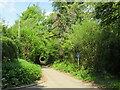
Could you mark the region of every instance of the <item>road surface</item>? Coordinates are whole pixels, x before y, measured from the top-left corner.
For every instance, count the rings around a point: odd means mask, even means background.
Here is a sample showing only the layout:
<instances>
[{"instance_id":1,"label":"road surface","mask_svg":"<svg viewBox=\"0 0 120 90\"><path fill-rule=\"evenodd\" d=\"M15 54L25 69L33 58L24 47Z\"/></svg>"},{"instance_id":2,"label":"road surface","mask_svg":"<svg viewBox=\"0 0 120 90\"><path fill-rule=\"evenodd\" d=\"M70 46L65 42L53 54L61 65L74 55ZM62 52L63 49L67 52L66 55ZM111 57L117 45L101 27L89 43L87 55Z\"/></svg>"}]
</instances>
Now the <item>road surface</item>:
<instances>
[{"instance_id":1,"label":"road surface","mask_svg":"<svg viewBox=\"0 0 120 90\"><path fill-rule=\"evenodd\" d=\"M43 74L45 77L45 82L41 85L45 87L43 88L98 88L96 87L95 87L87 83L83 82L80 80L74 78L63 73L48 67L43 67L42 70Z\"/></svg>"},{"instance_id":2,"label":"road surface","mask_svg":"<svg viewBox=\"0 0 120 90\"><path fill-rule=\"evenodd\" d=\"M22 89L18 89L20 90L26 90L26 89L29 90L29 88L38 88L42 90L43 87L43 89L48 88L98 88L94 86L93 86L89 83L84 82L80 80L74 78L66 74L56 70L52 68L47 67L43 66L45 67L42 67L42 71L43 75L42 80L38 81L35 85L31 85L25 88L27 89L24 88Z\"/></svg>"}]
</instances>

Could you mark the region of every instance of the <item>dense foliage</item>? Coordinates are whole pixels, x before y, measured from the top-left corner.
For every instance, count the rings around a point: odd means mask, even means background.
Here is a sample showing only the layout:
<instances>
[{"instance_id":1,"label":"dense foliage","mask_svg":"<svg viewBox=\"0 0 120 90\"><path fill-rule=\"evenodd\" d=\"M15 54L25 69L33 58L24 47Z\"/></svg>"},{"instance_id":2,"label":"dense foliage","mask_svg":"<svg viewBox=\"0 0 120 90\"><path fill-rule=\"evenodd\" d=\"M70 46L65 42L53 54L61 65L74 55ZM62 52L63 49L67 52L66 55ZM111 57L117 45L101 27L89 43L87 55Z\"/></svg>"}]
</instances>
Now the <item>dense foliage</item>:
<instances>
[{"instance_id":1,"label":"dense foliage","mask_svg":"<svg viewBox=\"0 0 120 90\"><path fill-rule=\"evenodd\" d=\"M2 54L3 62L6 62L11 61L17 58L18 56L18 51L16 43L11 39L6 37L2 37L2 46L3 44L2 50ZM12 52L12 53L11 54L11 52Z\"/></svg>"},{"instance_id":2,"label":"dense foliage","mask_svg":"<svg viewBox=\"0 0 120 90\"><path fill-rule=\"evenodd\" d=\"M95 8L96 6L95 11L96 12L95 17L100 20L101 20L100 25L101 31L102 29L101 34L101 38L98 44L97 53L98 61L100 61L102 65L97 66L97 67L101 67L103 71L104 68L107 72L114 74L120 74L120 70L117 68L120 68L119 64L120 62L119 63L120 57L120 47L119 49L120 43L120 29L119 31L120 27L120 10L119 12L120 6L120 2L109 2L107 3L97 3L99 4L95 5Z\"/></svg>"},{"instance_id":3,"label":"dense foliage","mask_svg":"<svg viewBox=\"0 0 120 90\"><path fill-rule=\"evenodd\" d=\"M93 82L99 86L96 87L103 88L107 87L112 88L116 88L114 89L120 88L119 85L120 85L120 81L119 77L116 77L109 74L104 74L106 75L94 73L90 73L88 69L79 69L78 65L77 67L75 63L70 63L69 61L65 61L61 62L62 61L58 60L56 61L55 61L53 65L51 66L57 70L61 71L73 76L73 77L77 78L81 80L84 80L86 82Z\"/></svg>"},{"instance_id":4,"label":"dense foliage","mask_svg":"<svg viewBox=\"0 0 120 90\"><path fill-rule=\"evenodd\" d=\"M80 60L80 68L88 69L90 71L102 73L106 73L116 74L116 75L120 74L119 67L120 50L119 45L120 34L119 29L120 28L119 25L120 18L119 17L119 2L114 2L108 3L110 2L104 3L77 3L76 5L76 2L72 3L63 2L61 3L59 2L55 3L54 1L53 7L54 5L55 10L59 12L61 16L62 15L66 15L64 18L68 18L68 14L67 16L66 13L66 12L70 12L72 10L76 9L75 5L79 6L80 10L77 11L76 15L77 16L73 18L76 19L76 23L74 23L69 21L65 21L70 24L72 24L70 26L68 25L69 26L69 31L72 31L70 32L66 32L62 35L65 36L62 38L61 36L61 38L63 42L61 42L61 46L62 54L63 57L60 59L65 60L67 60L74 63L74 61L75 63L77 58L74 56L78 53L80 53L81 57ZM109 22L109 19L110 21L112 17L114 20L113 22ZM61 17L58 18L61 19L66 20ZM65 30L67 30L68 29L66 26Z\"/></svg>"},{"instance_id":5,"label":"dense foliage","mask_svg":"<svg viewBox=\"0 0 120 90\"><path fill-rule=\"evenodd\" d=\"M4 88L12 86L20 86L18 85L33 83L31 82L35 81L41 77L41 67L37 65L35 65L34 63L41 64L40 63L39 59L41 51L44 50L44 43L42 43L46 41L42 39L44 38L40 38L38 37L42 37L43 31L41 34L38 29L44 28L42 27L37 27L39 25L34 22L38 22L41 18L38 21L34 19L30 18L29 18L26 20L23 20L23 18L24 16L25 18L24 13L22 18L22 15L21 17L21 21L17 21L16 20L16 24L12 27L8 28L7 26L3 25L2 29L3 35L2 42L3 42L2 46L3 46L2 50L3 54L2 53L3 59L2 57L3 65L2 63L3 68L2 72L3 78L2 76L3 88ZM37 6L33 5L30 9L30 10L34 10ZM20 35L19 37L18 27L20 24ZM24 59L25 60L17 59L20 58ZM35 26L32 27L33 23ZM33 63L30 62L35 62ZM37 10L36 8L35 10ZM22 23L22 19L23 21ZM35 27L36 26L36 29Z\"/></svg>"},{"instance_id":6,"label":"dense foliage","mask_svg":"<svg viewBox=\"0 0 120 90\"><path fill-rule=\"evenodd\" d=\"M105 75L105 76L110 75L116 76L116 77L120 75L120 65L119 67L120 61L119 63L120 57L120 47L119 49L120 43L120 22L119 8L120 2L101 2L97 3L83 2L53 2L54 13L53 13L48 16L45 15L45 12L40 9L38 5L33 5L27 8L27 10L22 13L19 20L16 20L15 24L12 27L8 28L7 27L3 25L3 39L4 49L4 53L3 55L7 57L6 61L11 58L11 61L13 61L13 57L17 59L17 57L21 58L26 60L37 64L41 64L41 60L45 60L46 64L53 64L54 67L58 69L66 72L75 73L80 79L84 79L91 80L92 74ZM79 66L77 65L78 61L76 55L76 54L80 54L80 59ZM13 50L15 54L15 55L11 56L10 51ZM109 87L118 87L118 85L114 84L117 86L112 85ZM10 44L11 45L16 49L11 48ZM6 60L3 57L4 61ZM9 50L6 48L10 48ZM57 62L57 64L55 63L53 62Z\"/></svg>"},{"instance_id":7,"label":"dense foliage","mask_svg":"<svg viewBox=\"0 0 120 90\"><path fill-rule=\"evenodd\" d=\"M85 19L80 25L78 24L77 26L77 24L73 26L72 25L73 31L73 32L70 36L70 34L68 35L69 39L65 41L64 45L62 46L64 46L66 55L68 55L68 58L71 60L75 60L72 62L77 62L77 58L75 57L77 53L80 53L81 57L80 58L80 68L82 68L90 70L90 71L93 70L95 71L94 66L97 63L95 63L96 58L97 42L99 42L100 37L100 33L101 33L99 30L99 28L97 22L92 20L88 20L86 17L86 21ZM71 53L68 52L72 51L71 52Z\"/></svg>"},{"instance_id":8,"label":"dense foliage","mask_svg":"<svg viewBox=\"0 0 120 90\"><path fill-rule=\"evenodd\" d=\"M18 59L17 61L9 62L3 62L2 71L2 78L3 88L16 86L20 86L20 85L32 83L33 81L38 80L41 76L41 69L39 65L36 65L32 63L28 62L27 61L22 59Z\"/></svg>"},{"instance_id":9,"label":"dense foliage","mask_svg":"<svg viewBox=\"0 0 120 90\"><path fill-rule=\"evenodd\" d=\"M67 66L66 63L62 62L64 63L53 64L53 66L56 65L55 68L63 71L70 72L68 71L70 63L74 63L77 67L77 59L76 54L80 53L80 61L79 70L77 72L78 75L82 75L80 73L78 74L79 71L87 71L87 73L84 73L83 76L89 75L89 73L97 73L106 77L106 76L110 77L109 76L108 74L115 75L119 76L120 74L120 65L119 67L120 61L119 63L120 57L120 47L119 49L120 41L120 34L119 30L120 28L119 21L120 23L119 12L119 7L120 3L119 2L91 3L79 3L75 4L75 2L73 3L63 2L61 3L59 2L55 3L55 1L53 5L55 9L55 11L58 11L60 15L64 15L64 18L68 18L70 14L70 11L75 9L76 11L76 7L70 7L75 5L79 6L80 4L80 10L77 11L76 15L77 16L73 18L76 19L75 23L72 22L72 18L71 21L65 21L68 23L69 22L69 29L66 26L65 30L69 30L69 31L64 33L63 36L65 37L62 38L61 47L59 47L62 53L62 57L58 59L62 60L60 61L65 61L70 62ZM119 81L116 81L116 83L112 82L115 84L108 86L109 87L119 87ZM61 17L58 18L64 20L66 20ZM75 71L78 68L74 66ZM68 13L69 11L69 15L67 15Z\"/></svg>"}]
</instances>

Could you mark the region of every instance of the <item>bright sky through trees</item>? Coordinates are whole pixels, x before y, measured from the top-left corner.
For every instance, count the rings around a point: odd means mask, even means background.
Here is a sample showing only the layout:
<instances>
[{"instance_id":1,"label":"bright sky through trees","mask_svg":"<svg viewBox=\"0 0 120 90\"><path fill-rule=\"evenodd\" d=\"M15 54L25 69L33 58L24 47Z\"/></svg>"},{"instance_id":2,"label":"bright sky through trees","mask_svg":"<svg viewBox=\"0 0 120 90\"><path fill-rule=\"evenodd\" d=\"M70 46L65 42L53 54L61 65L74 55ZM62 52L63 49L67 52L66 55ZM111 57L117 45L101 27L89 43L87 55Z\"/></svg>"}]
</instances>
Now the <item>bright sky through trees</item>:
<instances>
[{"instance_id":1,"label":"bright sky through trees","mask_svg":"<svg viewBox=\"0 0 120 90\"><path fill-rule=\"evenodd\" d=\"M43 1L37 2L27 2L29 1L25 2L12 2L5 0L4 1L0 0L0 17L7 22L5 23L10 26L14 24L16 19L17 21L19 18L18 14L19 15L21 15L21 13L27 9L27 7L32 5L38 3L41 9L46 11L46 15L49 15L52 11L53 7L52 9L52 2L51 1L47 1L41 2Z\"/></svg>"}]
</instances>

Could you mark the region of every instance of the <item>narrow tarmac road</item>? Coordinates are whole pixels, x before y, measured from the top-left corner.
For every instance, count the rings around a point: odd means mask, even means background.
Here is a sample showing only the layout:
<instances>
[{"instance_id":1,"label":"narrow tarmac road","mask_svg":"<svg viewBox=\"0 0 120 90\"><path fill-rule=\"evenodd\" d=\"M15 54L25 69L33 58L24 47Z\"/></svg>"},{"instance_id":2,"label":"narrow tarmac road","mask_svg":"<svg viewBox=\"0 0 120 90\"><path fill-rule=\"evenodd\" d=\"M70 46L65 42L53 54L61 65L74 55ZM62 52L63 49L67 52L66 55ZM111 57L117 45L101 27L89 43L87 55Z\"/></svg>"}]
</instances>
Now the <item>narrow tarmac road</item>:
<instances>
[{"instance_id":1,"label":"narrow tarmac road","mask_svg":"<svg viewBox=\"0 0 120 90\"><path fill-rule=\"evenodd\" d=\"M44 90L48 88L60 88L58 89L63 88L75 88L73 89L77 88L75 89L80 88L90 88L88 89L92 88L90 89L94 88L98 88L95 86L94 86L89 83L84 82L81 80L76 79L73 77L59 71L49 67L45 66L43 66L42 68L43 78L42 76L41 80L37 81L36 84L30 85L24 88L18 89L21 90L29 90L30 88L40 90Z\"/></svg>"},{"instance_id":2,"label":"narrow tarmac road","mask_svg":"<svg viewBox=\"0 0 120 90\"><path fill-rule=\"evenodd\" d=\"M41 85L45 86L42 88L96 88L98 87L93 87L93 86L87 83L83 82L80 80L74 78L63 73L48 67L44 67L43 66L42 71L45 76L46 82L45 82Z\"/></svg>"}]
</instances>

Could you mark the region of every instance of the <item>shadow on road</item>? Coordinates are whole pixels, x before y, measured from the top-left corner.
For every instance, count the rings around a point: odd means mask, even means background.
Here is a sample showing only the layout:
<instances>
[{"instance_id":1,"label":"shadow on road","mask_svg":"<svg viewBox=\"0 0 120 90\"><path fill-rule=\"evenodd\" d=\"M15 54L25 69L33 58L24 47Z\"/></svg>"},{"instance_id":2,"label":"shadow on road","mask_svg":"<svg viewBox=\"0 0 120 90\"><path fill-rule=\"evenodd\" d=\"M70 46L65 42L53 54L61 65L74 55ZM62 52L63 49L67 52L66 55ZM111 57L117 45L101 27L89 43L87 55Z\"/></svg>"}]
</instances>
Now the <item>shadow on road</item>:
<instances>
[{"instance_id":1,"label":"shadow on road","mask_svg":"<svg viewBox=\"0 0 120 90\"><path fill-rule=\"evenodd\" d=\"M10 89L10 87L2 90L44 90L41 88L45 88L47 86L44 86L44 82L46 81L40 80L38 81L37 81L33 83L28 85L24 85L19 87L12 87ZM43 77L42 76L42 78L43 78Z\"/></svg>"},{"instance_id":2,"label":"shadow on road","mask_svg":"<svg viewBox=\"0 0 120 90\"><path fill-rule=\"evenodd\" d=\"M4 89L2 90L44 90L42 89L46 87L42 85L38 85L36 82L36 84L23 87L20 87L16 88L18 87L14 88Z\"/></svg>"}]
</instances>

